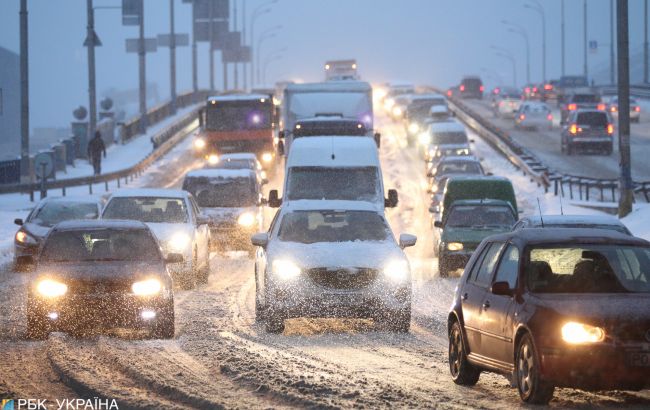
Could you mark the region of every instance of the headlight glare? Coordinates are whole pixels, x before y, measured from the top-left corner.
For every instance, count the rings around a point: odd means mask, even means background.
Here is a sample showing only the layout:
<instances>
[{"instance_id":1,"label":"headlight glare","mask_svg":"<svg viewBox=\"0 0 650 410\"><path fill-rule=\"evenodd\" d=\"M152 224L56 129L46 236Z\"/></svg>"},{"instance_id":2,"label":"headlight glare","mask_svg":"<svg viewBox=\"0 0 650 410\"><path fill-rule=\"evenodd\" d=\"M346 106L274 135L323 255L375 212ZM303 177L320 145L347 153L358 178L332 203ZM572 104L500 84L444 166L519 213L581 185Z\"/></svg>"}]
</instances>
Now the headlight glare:
<instances>
[{"instance_id":1,"label":"headlight glare","mask_svg":"<svg viewBox=\"0 0 650 410\"><path fill-rule=\"evenodd\" d=\"M447 244L447 249L451 251L458 251L463 250L464 246L462 243L458 242L451 242Z\"/></svg>"},{"instance_id":2,"label":"headlight glare","mask_svg":"<svg viewBox=\"0 0 650 410\"><path fill-rule=\"evenodd\" d=\"M388 263L384 269L384 275L390 279L395 282L402 282L406 280L409 276L410 272L409 266L407 262L403 260L396 260Z\"/></svg>"},{"instance_id":3,"label":"headlight glare","mask_svg":"<svg viewBox=\"0 0 650 410\"><path fill-rule=\"evenodd\" d=\"M296 278L302 273L299 267L291 261L278 259L280 260L274 260L272 266L274 275L283 280L291 280Z\"/></svg>"},{"instance_id":4,"label":"headlight glare","mask_svg":"<svg viewBox=\"0 0 650 410\"><path fill-rule=\"evenodd\" d=\"M134 282L132 285L132 291L135 295L142 296L148 296L153 295L159 293L162 288L160 281L156 279L150 279L142 281Z\"/></svg>"},{"instance_id":5,"label":"headlight glare","mask_svg":"<svg viewBox=\"0 0 650 410\"><path fill-rule=\"evenodd\" d=\"M420 128L418 124L416 123L411 123L409 126L409 132L412 132L410 133L415 134L419 132L419 128Z\"/></svg>"},{"instance_id":6,"label":"headlight glare","mask_svg":"<svg viewBox=\"0 0 650 410\"><path fill-rule=\"evenodd\" d=\"M602 342L605 337L605 333L602 328L584 324L575 322L567 322L562 328L562 337L565 342L572 344L581 344Z\"/></svg>"},{"instance_id":7,"label":"headlight glare","mask_svg":"<svg viewBox=\"0 0 650 410\"><path fill-rule=\"evenodd\" d=\"M219 158L217 155L213 154L208 156L207 160L210 165L215 165L219 163Z\"/></svg>"},{"instance_id":8,"label":"headlight glare","mask_svg":"<svg viewBox=\"0 0 650 410\"><path fill-rule=\"evenodd\" d=\"M180 232L174 234L168 242L169 249L176 252L182 252L186 250L191 240L187 234Z\"/></svg>"},{"instance_id":9,"label":"headlight glare","mask_svg":"<svg viewBox=\"0 0 650 410\"><path fill-rule=\"evenodd\" d=\"M250 212L248 212L241 214L238 218L238 224L242 226L248 227L252 226L255 222L256 218L254 214Z\"/></svg>"},{"instance_id":10,"label":"headlight glare","mask_svg":"<svg viewBox=\"0 0 650 410\"><path fill-rule=\"evenodd\" d=\"M426 145L430 144L431 140L431 136L428 133L424 132L422 133L420 133L418 137L418 140L421 145Z\"/></svg>"},{"instance_id":11,"label":"headlight glare","mask_svg":"<svg viewBox=\"0 0 650 410\"><path fill-rule=\"evenodd\" d=\"M194 142L194 144L195 148L201 150L204 148L205 148L206 144L205 140L201 138L197 138Z\"/></svg>"},{"instance_id":12,"label":"headlight glare","mask_svg":"<svg viewBox=\"0 0 650 410\"><path fill-rule=\"evenodd\" d=\"M50 279L46 279L39 282L37 286L37 292L43 296L50 297L58 297L62 296L67 292L68 288L66 284Z\"/></svg>"},{"instance_id":13,"label":"headlight glare","mask_svg":"<svg viewBox=\"0 0 650 410\"><path fill-rule=\"evenodd\" d=\"M30 235L25 232L25 231L20 230L16 233L15 237L16 241L20 243L27 244L37 244L37 241Z\"/></svg>"},{"instance_id":14,"label":"headlight glare","mask_svg":"<svg viewBox=\"0 0 650 410\"><path fill-rule=\"evenodd\" d=\"M261 155L262 162L268 163L272 161L273 159L273 154L269 152L266 152Z\"/></svg>"}]
</instances>

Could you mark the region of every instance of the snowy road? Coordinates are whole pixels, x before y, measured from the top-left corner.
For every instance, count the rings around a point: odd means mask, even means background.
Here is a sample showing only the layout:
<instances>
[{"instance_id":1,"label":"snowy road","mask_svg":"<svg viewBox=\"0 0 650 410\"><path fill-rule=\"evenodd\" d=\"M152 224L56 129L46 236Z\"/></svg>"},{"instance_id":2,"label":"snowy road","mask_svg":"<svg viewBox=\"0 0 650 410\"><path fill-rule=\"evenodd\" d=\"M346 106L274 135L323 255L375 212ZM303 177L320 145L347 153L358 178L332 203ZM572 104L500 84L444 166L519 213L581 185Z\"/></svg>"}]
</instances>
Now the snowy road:
<instances>
[{"instance_id":1,"label":"snowy road","mask_svg":"<svg viewBox=\"0 0 650 410\"><path fill-rule=\"evenodd\" d=\"M269 335L254 321L254 298L253 261L244 256L212 256L209 283L194 291L176 291L176 338L170 341L141 340L130 334L104 335L81 339L55 333L42 343L21 341L25 326L25 304L27 275L6 271L0 272L0 329L0 397L33 397L55 399L96 396L116 399L122 408L266 408L270 407L461 408L520 408L519 396L504 377L484 374L475 388L458 387L450 379L447 362L446 317L457 279L439 279L435 270L437 264L432 255L432 243L423 165L414 151L400 146L402 126L381 118L379 123L383 136L381 155L386 188L399 189L400 205L388 214L395 233L406 232L418 235L418 244L407 252L414 270L414 300L411 333L403 335L375 331L370 321L292 319L282 335ZM650 408L650 392L587 393L577 390L559 389L550 405L555 408L599 407L620 408ZM191 155L188 142L181 144L140 180L140 184L162 187L177 186L186 171L199 165ZM519 176L482 141L477 141L474 148L490 171L509 172L519 191L530 197L538 189ZM532 205L524 199L523 209L532 212ZM281 186L279 174L270 185Z\"/></svg>"}]
</instances>

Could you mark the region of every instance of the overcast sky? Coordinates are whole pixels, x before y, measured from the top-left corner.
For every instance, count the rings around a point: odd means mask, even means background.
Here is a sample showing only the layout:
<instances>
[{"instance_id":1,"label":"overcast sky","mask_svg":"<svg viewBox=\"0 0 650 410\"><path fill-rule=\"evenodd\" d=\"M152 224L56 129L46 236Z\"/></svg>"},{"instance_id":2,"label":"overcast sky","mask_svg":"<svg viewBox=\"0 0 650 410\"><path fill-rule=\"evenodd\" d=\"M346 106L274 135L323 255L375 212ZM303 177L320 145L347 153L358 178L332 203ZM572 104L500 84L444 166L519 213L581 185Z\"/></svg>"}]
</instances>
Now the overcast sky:
<instances>
[{"instance_id":1,"label":"overcast sky","mask_svg":"<svg viewBox=\"0 0 650 410\"><path fill-rule=\"evenodd\" d=\"M489 86L497 81L511 82L511 63L495 55L490 46L495 45L510 50L517 57L519 86L525 82L525 51L523 38L511 32L500 22L505 19L519 23L527 28L531 45L531 81L541 81L541 19L537 13L524 7L529 0L278 0L271 12L257 19L256 34L278 24L284 25L279 35L265 42L262 48L262 60L268 53L287 47L283 59L269 65L267 79L269 83L279 79L322 80L323 64L326 59L357 58L362 76L367 80L381 82L399 80L445 87L458 82L463 74L480 74ZM29 10L31 126L67 126L72 118L71 111L79 105L87 105L87 51L82 45L86 27L86 0L29 0ZM138 88L137 54L125 54L124 40L138 35L136 26L122 26L120 9L103 9L96 12L96 30L103 44L97 51L97 87L100 97L110 88L123 90ZM589 54L590 74L609 66L609 0L588 0L589 39L598 41L599 51ZM566 74L583 72L582 41L582 0L566 0ZM560 0L541 0L547 14L547 78L560 76ZM0 46L17 52L19 47L18 0L2 0L0 4ZM169 49L160 48L156 53L147 56L147 80L157 84L161 99L169 97ZM145 0L145 32L148 37L169 31L169 0ZM631 50L640 50L643 39L643 0L630 0ZM191 89L191 48L178 48L178 91ZM176 31L190 33L191 6L175 0ZM207 44L199 44L199 87L208 87ZM246 0L247 15L267 0ZM121 0L95 0L95 6L120 6ZM221 64L217 53L217 86L222 87ZM240 18L243 0L238 0Z\"/></svg>"}]
</instances>

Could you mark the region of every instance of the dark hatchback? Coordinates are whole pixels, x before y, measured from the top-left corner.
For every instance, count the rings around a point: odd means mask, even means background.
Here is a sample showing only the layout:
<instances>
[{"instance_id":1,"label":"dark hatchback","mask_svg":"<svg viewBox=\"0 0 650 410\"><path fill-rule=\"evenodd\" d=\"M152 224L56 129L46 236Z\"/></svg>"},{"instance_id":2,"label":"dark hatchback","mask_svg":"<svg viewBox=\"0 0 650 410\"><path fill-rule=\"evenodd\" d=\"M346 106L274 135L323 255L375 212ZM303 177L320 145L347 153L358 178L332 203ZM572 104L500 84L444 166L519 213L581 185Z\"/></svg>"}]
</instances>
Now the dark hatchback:
<instances>
[{"instance_id":1,"label":"dark hatchback","mask_svg":"<svg viewBox=\"0 0 650 410\"><path fill-rule=\"evenodd\" d=\"M27 336L33 339L44 339L52 331L69 331L79 334L91 329L125 327L147 330L152 338L172 338L174 334L174 303L172 289L172 281L165 264L182 262L182 255L171 254L164 260L159 244L147 226L139 221L68 221L55 225L44 240L35 274L28 288L27 319L28 323Z\"/></svg>"},{"instance_id":2,"label":"dark hatchback","mask_svg":"<svg viewBox=\"0 0 650 410\"><path fill-rule=\"evenodd\" d=\"M482 370L505 374L517 388L522 401L532 403L546 403L551 400L555 387L570 387L591 390L625 389L638 390L650 386L650 242L611 231L588 229L545 228L541 229L526 229L487 238L481 244L470 260L459 283L448 320L450 369L454 382L463 385L475 385Z\"/></svg>"}]
</instances>

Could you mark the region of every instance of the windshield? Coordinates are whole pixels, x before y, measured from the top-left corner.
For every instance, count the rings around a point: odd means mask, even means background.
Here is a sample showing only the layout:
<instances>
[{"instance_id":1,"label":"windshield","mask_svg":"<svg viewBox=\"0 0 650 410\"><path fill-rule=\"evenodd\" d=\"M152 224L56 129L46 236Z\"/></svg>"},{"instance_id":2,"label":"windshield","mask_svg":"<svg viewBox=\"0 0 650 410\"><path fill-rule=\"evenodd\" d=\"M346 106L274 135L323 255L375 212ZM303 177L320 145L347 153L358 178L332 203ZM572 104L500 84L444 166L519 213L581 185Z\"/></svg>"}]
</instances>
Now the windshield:
<instances>
[{"instance_id":1,"label":"windshield","mask_svg":"<svg viewBox=\"0 0 650 410\"><path fill-rule=\"evenodd\" d=\"M467 135L463 132L433 132L433 144L439 144L437 145L446 144L464 144L468 143Z\"/></svg>"},{"instance_id":2,"label":"windshield","mask_svg":"<svg viewBox=\"0 0 650 410\"><path fill-rule=\"evenodd\" d=\"M104 229L100 230L58 231L48 236L39 260L50 262L119 261L136 261L161 262L161 258L157 244L151 234L146 230Z\"/></svg>"},{"instance_id":3,"label":"windshield","mask_svg":"<svg viewBox=\"0 0 650 410\"><path fill-rule=\"evenodd\" d=\"M256 190L256 183L252 179L246 178L231 178L227 179L219 178L198 177L196 178L187 178L183 185L183 189L193 194L197 202L200 207L214 208L223 207L251 207L257 205L258 196Z\"/></svg>"},{"instance_id":4,"label":"windshield","mask_svg":"<svg viewBox=\"0 0 650 410\"><path fill-rule=\"evenodd\" d=\"M42 226L51 227L62 221L80 219L98 219L98 208L97 204L91 203L86 203L64 202L57 201L55 202L49 202L39 209L36 214L32 216L29 222Z\"/></svg>"},{"instance_id":5,"label":"windshield","mask_svg":"<svg viewBox=\"0 0 650 410\"><path fill-rule=\"evenodd\" d=\"M271 111L269 105L259 102L246 101L248 102L218 102L215 104L208 104L206 111L206 129L216 131L243 130L265 129L271 127Z\"/></svg>"},{"instance_id":6,"label":"windshield","mask_svg":"<svg viewBox=\"0 0 650 410\"><path fill-rule=\"evenodd\" d=\"M480 164L475 162L463 161L458 161L456 162L444 162L439 165L437 171L437 175L452 174L484 174Z\"/></svg>"},{"instance_id":7,"label":"windshield","mask_svg":"<svg viewBox=\"0 0 650 410\"><path fill-rule=\"evenodd\" d=\"M562 246L536 247L529 249L529 263L526 271L529 291L543 293L595 293L650 292L650 248L635 246L607 245L585 245L581 246Z\"/></svg>"},{"instance_id":8,"label":"windshield","mask_svg":"<svg viewBox=\"0 0 650 410\"><path fill-rule=\"evenodd\" d=\"M288 199L293 200L305 199L348 200L361 200L375 202L381 198L378 169L376 167L342 168L310 167L292 167L288 174L287 187Z\"/></svg>"},{"instance_id":9,"label":"windshield","mask_svg":"<svg viewBox=\"0 0 650 410\"><path fill-rule=\"evenodd\" d=\"M117 197L110 200L105 209L103 215L103 219L114 219L135 220L152 223L186 223L190 219L183 199L179 198L139 197Z\"/></svg>"},{"instance_id":10,"label":"windshield","mask_svg":"<svg viewBox=\"0 0 650 410\"><path fill-rule=\"evenodd\" d=\"M600 97L596 95L588 94L582 94L578 95L574 95L572 99L572 102L577 103L595 103L600 102Z\"/></svg>"},{"instance_id":11,"label":"windshield","mask_svg":"<svg viewBox=\"0 0 650 410\"><path fill-rule=\"evenodd\" d=\"M483 227L488 228L495 228L510 227L516 222L512 211L509 207L501 206L475 205L477 206L453 206L449 213L445 226L450 227L466 227L479 228Z\"/></svg>"},{"instance_id":12,"label":"windshield","mask_svg":"<svg viewBox=\"0 0 650 410\"><path fill-rule=\"evenodd\" d=\"M383 241L391 237L390 230L384 218L375 212L361 211L297 211L284 216L279 230L278 237L281 241L302 243L307 244L322 242L379 241Z\"/></svg>"}]
</instances>

